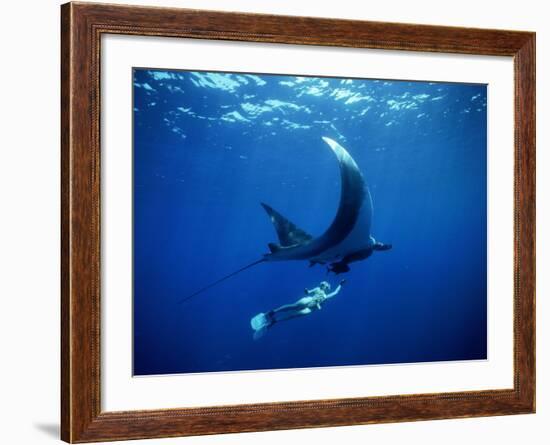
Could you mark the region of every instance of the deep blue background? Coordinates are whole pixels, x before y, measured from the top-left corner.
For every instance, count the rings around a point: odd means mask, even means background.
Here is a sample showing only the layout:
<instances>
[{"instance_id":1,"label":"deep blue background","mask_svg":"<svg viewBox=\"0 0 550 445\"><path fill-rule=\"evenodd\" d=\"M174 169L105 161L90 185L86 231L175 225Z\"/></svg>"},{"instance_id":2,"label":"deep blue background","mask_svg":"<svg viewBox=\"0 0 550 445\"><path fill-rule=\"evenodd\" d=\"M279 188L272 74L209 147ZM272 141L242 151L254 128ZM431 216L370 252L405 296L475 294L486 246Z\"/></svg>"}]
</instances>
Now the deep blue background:
<instances>
[{"instance_id":1,"label":"deep blue background","mask_svg":"<svg viewBox=\"0 0 550 445\"><path fill-rule=\"evenodd\" d=\"M134 371L136 375L276 368L285 368L479 359L486 358L487 323L486 286L486 89L484 85L257 75L135 69L134 74ZM249 320L255 314L301 298L304 287L312 288L327 276L323 267L308 268L305 262L268 263L258 265L182 305L177 302L200 287L260 257L277 237L259 202L266 201L309 233L319 235L328 227L336 210L340 191L338 165L321 136L330 136L347 148L363 172L374 200L373 235L380 241L393 244L393 249L352 265L342 292L313 315L277 325L258 341L253 340Z\"/></svg>"}]
</instances>

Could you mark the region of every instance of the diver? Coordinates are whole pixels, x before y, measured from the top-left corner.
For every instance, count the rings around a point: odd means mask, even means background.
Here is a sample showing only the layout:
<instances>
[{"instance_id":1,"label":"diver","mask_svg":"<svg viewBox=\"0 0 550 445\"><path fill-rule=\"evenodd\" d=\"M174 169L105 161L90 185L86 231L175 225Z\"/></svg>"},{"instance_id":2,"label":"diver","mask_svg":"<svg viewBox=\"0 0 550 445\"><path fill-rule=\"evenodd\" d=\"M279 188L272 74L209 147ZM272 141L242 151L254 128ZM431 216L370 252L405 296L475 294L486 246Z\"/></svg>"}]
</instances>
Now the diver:
<instances>
[{"instance_id":1,"label":"diver","mask_svg":"<svg viewBox=\"0 0 550 445\"><path fill-rule=\"evenodd\" d=\"M331 285L326 281L322 281L318 287L310 290L306 288L304 292L305 296L301 298L294 303L284 305L264 313L260 313L251 318L250 325L254 331L254 339L258 339L264 335L268 328L272 327L275 323L311 314L314 310L320 310L325 301L337 295L345 283L345 280L341 280L338 286L333 292L329 293L331 289Z\"/></svg>"}]
</instances>

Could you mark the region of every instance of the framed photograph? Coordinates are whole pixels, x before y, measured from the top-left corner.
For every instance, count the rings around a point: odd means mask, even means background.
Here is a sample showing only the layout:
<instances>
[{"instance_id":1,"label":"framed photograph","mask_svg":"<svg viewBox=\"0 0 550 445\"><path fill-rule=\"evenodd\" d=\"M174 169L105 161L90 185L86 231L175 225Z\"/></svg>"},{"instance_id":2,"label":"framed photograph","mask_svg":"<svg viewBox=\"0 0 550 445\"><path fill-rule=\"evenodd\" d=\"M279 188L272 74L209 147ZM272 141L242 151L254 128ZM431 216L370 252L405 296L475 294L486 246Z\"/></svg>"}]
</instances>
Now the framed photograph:
<instances>
[{"instance_id":1,"label":"framed photograph","mask_svg":"<svg viewBox=\"0 0 550 445\"><path fill-rule=\"evenodd\" d=\"M535 33L146 7L69 3L62 6L62 395L62 439L70 443L527 413L535 412Z\"/></svg>"}]
</instances>

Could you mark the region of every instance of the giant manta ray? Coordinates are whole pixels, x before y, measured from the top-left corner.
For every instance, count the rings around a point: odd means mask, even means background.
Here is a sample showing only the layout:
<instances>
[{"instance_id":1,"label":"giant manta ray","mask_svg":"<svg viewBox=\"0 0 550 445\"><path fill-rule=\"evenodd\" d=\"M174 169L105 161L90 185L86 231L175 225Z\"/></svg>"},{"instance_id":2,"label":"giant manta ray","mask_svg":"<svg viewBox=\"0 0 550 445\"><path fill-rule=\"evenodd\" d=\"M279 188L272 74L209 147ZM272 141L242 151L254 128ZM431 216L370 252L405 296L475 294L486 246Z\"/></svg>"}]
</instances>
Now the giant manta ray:
<instances>
[{"instance_id":1,"label":"giant manta ray","mask_svg":"<svg viewBox=\"0 0 550 445\"><path fill-rule=\"evenodd\" d=\"M391 245L377 242L371 234L371 225L373 209L371 196L362 174L353 158L340 144L327 137L323 137L324 142L328 145L338 160L341 180L341 189L340 200L337 212L331 224L323 234L315 238L294 224L267 204L262 203L273 224L279 239L279 244L269 242L270 253L264 254L262 258L235 271L202 288L185 298L183 302L243 271L263 262L299 260L308 260L311 266L318 264L327 265L328 271L338 274L348 272L350 263L368 258L373 252L390 249Z\"/></svg>"}]
</instances>

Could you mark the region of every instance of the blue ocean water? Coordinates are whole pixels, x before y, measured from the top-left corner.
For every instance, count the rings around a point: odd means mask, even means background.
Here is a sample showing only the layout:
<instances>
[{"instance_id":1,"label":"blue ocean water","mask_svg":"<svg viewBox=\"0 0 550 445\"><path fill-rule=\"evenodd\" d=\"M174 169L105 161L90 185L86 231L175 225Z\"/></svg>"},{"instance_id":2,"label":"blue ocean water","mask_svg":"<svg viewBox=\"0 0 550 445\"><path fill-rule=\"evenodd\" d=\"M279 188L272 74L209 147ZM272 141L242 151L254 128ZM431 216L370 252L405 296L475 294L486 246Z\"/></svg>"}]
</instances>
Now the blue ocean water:
<instances>
[{"instance_id":1,"label":"blue ocean water","mask_svg":"<svg viewBox=\"0 0 550 445\"><path fill-rule=\"evenodd\" d=\"M134 69L134 375L487 359L487 350L487 219L486 154L487 134L486 85L470 84ZM324 232L334 217L340 196L340 178L337 161L322 139L329 136L347 149L363 173L373 198L372 236L394 247L351 265L350 273L334 277L322 266L309 267L305 261L266 263L257 265L182 304L178 302L201 287L267 254L267 242L277 242L276 234L260 203L265 201L313 236ZM311 289L326 279L335 286L343 276L347 281L341 293L311 315L277 324L258 340L252 339L251 316L300 299L306 287Z\"/></svg>"}]
</instances>

